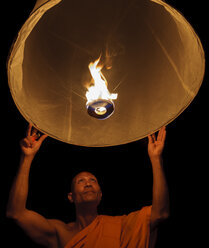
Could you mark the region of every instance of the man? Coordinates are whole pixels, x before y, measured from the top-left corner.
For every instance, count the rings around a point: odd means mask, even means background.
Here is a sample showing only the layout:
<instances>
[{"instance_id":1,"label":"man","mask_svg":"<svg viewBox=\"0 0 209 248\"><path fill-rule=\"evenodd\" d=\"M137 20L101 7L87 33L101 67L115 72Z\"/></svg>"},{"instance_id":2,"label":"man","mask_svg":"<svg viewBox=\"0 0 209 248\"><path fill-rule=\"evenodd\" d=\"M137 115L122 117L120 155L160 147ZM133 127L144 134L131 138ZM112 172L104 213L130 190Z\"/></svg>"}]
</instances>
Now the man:
<instances>
[{"instance_id":1,"label":"man","mask_svg":"<svg viewBox=\"0 0 209 248\"><path fill-rule=\"evenodd\" d=\"M75 204L76 210L76 221L73 223L65 223L59 220L45 218L39 214L26 208L26 204L28 192L28 181L30 168L34 157L47 135L37 136L37 130L32 128L30 123L27 132L27 137L20 142L22 153L19 170L15 179L10 193L7 210L7 216L15 220L17 224L21 227L32 240L48 248L110 248L143 248L154 247L158 226L163 221L169 216L169 204L167 184L163 170L162 155L166 134L165 127L161 128L156 139L155 134L149 136L148 153L152 164L153 172L153 193L152 206L145 207L138 211L122 216L106 216L97 214L97 207L101 201L102 195L101 189L95 176L88 172L82 172L75 176L72 182L71 191L68 195L69 200Z\"/></svg>"}]
</instances>

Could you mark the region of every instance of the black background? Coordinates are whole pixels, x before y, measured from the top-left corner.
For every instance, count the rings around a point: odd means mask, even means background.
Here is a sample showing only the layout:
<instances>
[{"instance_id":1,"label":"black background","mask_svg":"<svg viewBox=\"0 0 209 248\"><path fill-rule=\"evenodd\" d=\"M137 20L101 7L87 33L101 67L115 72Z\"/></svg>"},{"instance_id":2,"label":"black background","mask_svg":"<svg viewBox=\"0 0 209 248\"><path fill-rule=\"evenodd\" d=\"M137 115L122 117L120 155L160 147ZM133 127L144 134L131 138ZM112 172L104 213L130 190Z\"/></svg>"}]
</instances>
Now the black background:
<instances>
[{"instance_id":1,"label":"black background","mask_svg":"<svg viewBox=\"0 0 209 248\"><path fill-rule=\"evenodd\" d=\"M74 220L74 207L67 201L67 194L70 188L70 182L72 175L81 170L89 170L97 176L103 191L103 199L99 209L99 214L122 215L138 209L145 205L151 204L152 196L152 172L147 153L147 139L120 146L103 148L90 148L74 146L60 142L48 137L44 142L32 165L30 177L30 184L27 207L49 218L55 218L68 222ZM204 244L207 226L208 182L207 171L208 161L208 97L209 93L207 63L208 45L208 24L207 1L201 0L197 1L175 0L165 1L181 12L191 24L200 38L206 55L206 70L204 80L198 94L186 110L175 120L167 126L167 137L164 152L164 160L166 177L169 185L171 212L170 218L162 227L159 234L157 247L188 247L192 245L200 247ZM15 1L1 5L1 80L0 84L1 90L1 165L0 169L1 183L0 187L1 191L1 227L3 227L3 238L6 242L2 247L22 246L27 247L40 247L32 242L11 220L6 219L5 214L6 205L10 188L18 167L20 155L19 142L24 136L28 125L17 109L12 99L7 82L6 67L6 61L12 42L35 4L35 0L31 1Z\"/></svg>"}]
</instances>

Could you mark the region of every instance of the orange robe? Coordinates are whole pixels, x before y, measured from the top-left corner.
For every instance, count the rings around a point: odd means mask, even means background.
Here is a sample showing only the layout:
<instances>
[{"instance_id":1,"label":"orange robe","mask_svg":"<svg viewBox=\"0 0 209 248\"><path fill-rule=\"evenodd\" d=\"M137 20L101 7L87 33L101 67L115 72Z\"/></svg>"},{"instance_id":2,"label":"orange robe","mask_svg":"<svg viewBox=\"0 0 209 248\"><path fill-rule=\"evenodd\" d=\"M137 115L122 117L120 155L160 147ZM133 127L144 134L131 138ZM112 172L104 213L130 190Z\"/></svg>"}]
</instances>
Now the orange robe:
<instances>
[{"instance_id":1,"label":"orange robe","mask_svg":"<svg viewBox=\"0 0 209 248\"><path fill-rule=\"evenodd\" d=\"M133 212L128 215L118 216L113 217L111 216L99 215L92 223L77 234L68 242L65 248L148 248L149 244L150 230L150 226L151 206L143 207L140 211Z\"/></svg>"}]
</instances>

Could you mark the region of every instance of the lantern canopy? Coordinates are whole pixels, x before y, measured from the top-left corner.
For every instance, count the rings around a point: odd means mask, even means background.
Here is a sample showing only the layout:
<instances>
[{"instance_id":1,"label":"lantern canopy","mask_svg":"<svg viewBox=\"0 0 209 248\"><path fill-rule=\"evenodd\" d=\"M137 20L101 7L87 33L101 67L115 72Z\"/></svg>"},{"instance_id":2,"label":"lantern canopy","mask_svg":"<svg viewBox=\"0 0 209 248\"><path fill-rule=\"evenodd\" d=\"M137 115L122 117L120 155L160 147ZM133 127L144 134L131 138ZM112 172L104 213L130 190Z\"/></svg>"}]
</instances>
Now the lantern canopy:
<instances>
[{"instance_id":1,"label":"lantern canopy","mask_svg":"<svg viewBox=\"0 0 209 248\"><path fill-rule=\"evenodd\" d=\"M200 40L187 20L176 10L163 1L157 0L89 0L85 1L77 0L39 0L31 14L21 29L13 45L8 63L8 81L12 96L17 107L26 120L43 132L54 138L71 144L94 147L99 146L110 146L123 144L143 138L171 122L181 113L185 110L197 94L203 80L205 65L204 52ZM111 93L117 93L118 97L114 102L114 111L109 118L99 119L95 118L88 113L86 102L86 92L92 80L88 65L100 57L102 72L108 84L108 88Z\"/></svg>"}]
</instances>

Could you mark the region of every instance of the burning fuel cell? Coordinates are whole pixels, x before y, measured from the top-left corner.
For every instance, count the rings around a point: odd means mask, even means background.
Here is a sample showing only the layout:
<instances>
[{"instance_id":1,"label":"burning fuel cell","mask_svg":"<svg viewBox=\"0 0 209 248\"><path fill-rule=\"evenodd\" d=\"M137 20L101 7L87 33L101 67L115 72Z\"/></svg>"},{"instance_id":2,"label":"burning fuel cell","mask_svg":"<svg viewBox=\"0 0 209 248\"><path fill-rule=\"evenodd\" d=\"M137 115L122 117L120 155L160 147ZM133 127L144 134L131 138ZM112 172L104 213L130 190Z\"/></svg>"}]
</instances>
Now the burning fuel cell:
<instances>
[{"instance_id":1,"label":"burning fuel cell","mask_svg":"<svg viewBox=\"0 0 209 248\"><path fill-rule=\"evenodd\" d=\"M86 102L87 110L88 114L91 116L101 120L109 118L113 113L115 108L113 100L117 99L118 94L116 93L110 93L107 87L107 81L101 71L103 67L98 65L98 64L100 60L100 56L95 62L91 62L89 65L89 69L93 79L93 85L89 87L86 93L87 103Z\"/></svg>"},{"instance_id":2,"label":"burning fuel cell","mask_svg":"<svg viewBox=\"0 0 209 248\"><path fill-rule=\"evenodd\" d=\"M101 99L97 99L99 100L96 100L87 104L87 111L89 115L96 118L101 120L109 118L113 113L115 108L114 105L113 101L109 100Z\"/></svg>"}]
</instances>

